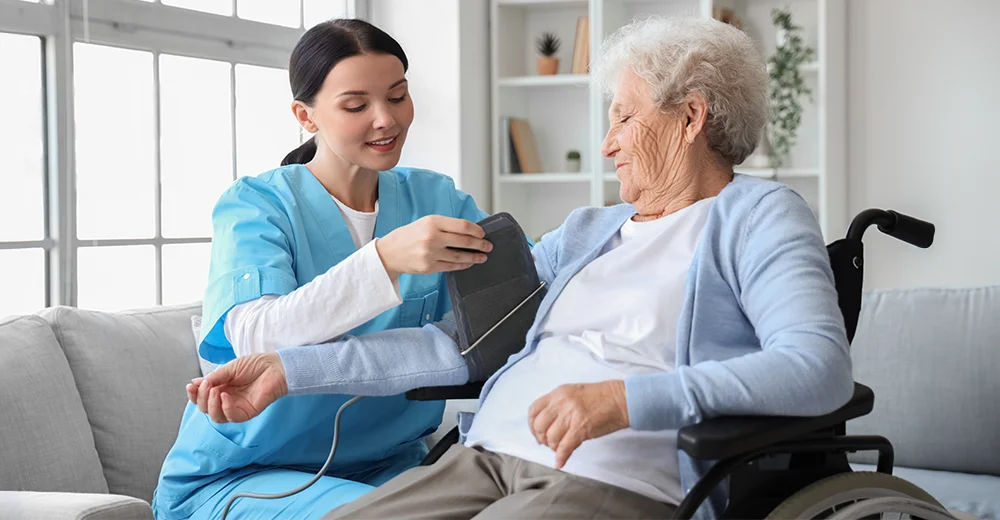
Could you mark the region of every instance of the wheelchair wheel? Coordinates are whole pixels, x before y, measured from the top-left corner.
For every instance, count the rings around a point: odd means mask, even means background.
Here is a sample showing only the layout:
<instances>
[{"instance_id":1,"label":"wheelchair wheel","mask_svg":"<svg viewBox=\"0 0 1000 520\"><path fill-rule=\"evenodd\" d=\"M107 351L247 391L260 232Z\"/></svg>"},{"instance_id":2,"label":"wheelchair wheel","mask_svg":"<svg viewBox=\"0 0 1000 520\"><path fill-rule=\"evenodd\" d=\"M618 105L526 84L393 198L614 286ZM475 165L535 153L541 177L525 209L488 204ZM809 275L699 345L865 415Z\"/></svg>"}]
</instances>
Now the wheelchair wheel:
<instances>
[{"instance_id":1,"label":"wheelchair wheel","mask_svg":"<svg viewBox=\"0 0 1000 520\"><path fill-rule=\"evenodd\" d=\"M785 519L834 519L881 518L881 513L896 513L892 518L902 518L905 514L912 518L922 518L927 520L952 519L945 509L928 493L912 483L894 476L875 472L849 472L835 475L818 481L802 489L784 501L766 517L770 520ZM867 510L862 504L870 506L881 504L889 509Z\"/></svg>"}]
</instances>

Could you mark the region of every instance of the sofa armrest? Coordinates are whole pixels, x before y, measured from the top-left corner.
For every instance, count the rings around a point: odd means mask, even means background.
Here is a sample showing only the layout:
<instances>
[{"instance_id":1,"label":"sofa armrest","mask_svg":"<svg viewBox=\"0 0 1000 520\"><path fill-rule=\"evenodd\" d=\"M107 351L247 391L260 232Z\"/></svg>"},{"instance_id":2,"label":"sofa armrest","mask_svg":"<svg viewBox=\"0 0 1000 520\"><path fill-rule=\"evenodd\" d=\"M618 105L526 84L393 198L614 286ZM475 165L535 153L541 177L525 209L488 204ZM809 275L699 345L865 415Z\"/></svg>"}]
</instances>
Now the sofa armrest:
<instances>
[{"instance_id":1,"label":"sofa armrest","mask_svg":"<svg viewBox=\"0 0 1000 520\"><path fill-rule=\"evenodd\" d=\"M0 510L3 516L20 520L154 520L150 505L139 499L127 496L108 494L17 491L0 491Z\"/></svg>"}]
</instances>

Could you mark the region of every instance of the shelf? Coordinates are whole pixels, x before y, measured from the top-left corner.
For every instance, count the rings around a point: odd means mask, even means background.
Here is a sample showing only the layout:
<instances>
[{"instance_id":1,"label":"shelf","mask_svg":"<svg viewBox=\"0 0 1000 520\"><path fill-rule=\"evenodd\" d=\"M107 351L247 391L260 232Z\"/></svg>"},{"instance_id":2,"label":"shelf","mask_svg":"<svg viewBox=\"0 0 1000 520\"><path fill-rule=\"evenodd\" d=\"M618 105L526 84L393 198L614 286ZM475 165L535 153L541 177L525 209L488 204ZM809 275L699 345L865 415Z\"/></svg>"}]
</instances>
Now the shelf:
<instances>
[{"instance_id":1,"label":"shelf","mask_svg":"<svg viewBox=\"0 0 1000 520\"><path fill-rule=\"evenodd\" d=\"M498 176L500 183L512 183L516 184L525 183L561 183L584 182L590 182L591 176L585 173L530 173L508 174L502 174Z\"/></svg>"},{"instance_id":2,"label":"shelf","mask_svg":"<svg viewBox=\"0 0 1000 520\"><path fill-rule=\"evenodd\" d=\"M815 73L819 71L820 67L820 63L817 61L802 63L799 67L800 72L809 73ZM771 68L770 62L767 66L769 71Z\"/></svg>"},{"instance_id":3,"label":"shelf","mask_svg":"<svg viewBox=\"0 0 1000 520\"><path fill-rule=\"evenodd\" d=\"M586 74L556 74L541 76L542 75L499 78L497 82L498 86L503 87L539 87L562 86L589 86L590 76Z\"/></svg>"}]
</instances>

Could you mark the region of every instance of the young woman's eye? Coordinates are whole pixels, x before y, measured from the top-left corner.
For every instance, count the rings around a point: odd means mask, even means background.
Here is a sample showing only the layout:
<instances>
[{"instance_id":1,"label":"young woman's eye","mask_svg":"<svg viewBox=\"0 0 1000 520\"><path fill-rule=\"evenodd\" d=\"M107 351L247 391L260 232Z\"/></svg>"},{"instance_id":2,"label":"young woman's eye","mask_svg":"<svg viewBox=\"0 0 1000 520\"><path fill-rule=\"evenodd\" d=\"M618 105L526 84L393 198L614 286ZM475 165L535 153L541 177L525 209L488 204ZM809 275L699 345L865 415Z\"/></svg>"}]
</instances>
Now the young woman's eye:
<instances>
[{"instance_id":1,"label":"young woman's eye","mask_svg":"<svg viewBox=\"0 0 1000 520\"><path fill-rule=\"evenodd\" d=\"M367 105L363 104L356 107L348 107L344 109L349 112L356 113L363 111L366 106Z\"/></svg>"},{"instance_id":2,"label":"young woman's eye","mask_svg":"<svg viewBox=\"0 0 1000 520\"><path fill-rule=\"evenodd\" d=\"M405 100L406 96L404 95L399 97L393 98L389 98L390 103L400 103Z\"/></svg>"}]
</instances>

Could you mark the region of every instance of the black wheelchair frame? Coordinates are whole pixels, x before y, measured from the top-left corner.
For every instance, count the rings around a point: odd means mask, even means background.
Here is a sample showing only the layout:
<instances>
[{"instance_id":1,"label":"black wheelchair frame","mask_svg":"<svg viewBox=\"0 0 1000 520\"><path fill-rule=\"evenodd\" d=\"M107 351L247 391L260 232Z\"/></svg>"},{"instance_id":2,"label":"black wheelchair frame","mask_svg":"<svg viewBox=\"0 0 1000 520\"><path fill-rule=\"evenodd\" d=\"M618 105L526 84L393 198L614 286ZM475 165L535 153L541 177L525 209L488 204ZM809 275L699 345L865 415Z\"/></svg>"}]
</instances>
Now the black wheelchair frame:
<instances>
[{"instance_id":1,"label":"black wheelchair frame","mask_svg":"<svg viewBox=\"0 0 1000 520\"><path fill-rule=\"evenodd\" d=\"M718 417L679 429L677 446L695 460L711 462L711 467L687 494L675 512L674 518L690 518L716 487L729 478L729 502L722 518L764 518L783 501L809 484L833 475L852 471L846 454L861 451L878 451L877 472L891 474L893 467L893 447L888 439L875 435L846 435L846 421L871 413L874 405L874 392L863 384L855 383L854 393L849 402L834 412L817 417L737 416ZM827 246L838 294L838 303L844 318L848 340L853 341L860 313L863 278L863 234L873 224L882 232L921 248L927 248L933 243L935 228L933 224L891 210L869 209L858 214L852 222L845 237ZM429 387L410 391L405 395L412 400L474 399L479 397L483 382L454 387ZM457 426L435 445L424 460L423 465L433 464L453 444L459 441Z\"/></svg>"}]
</instances>

